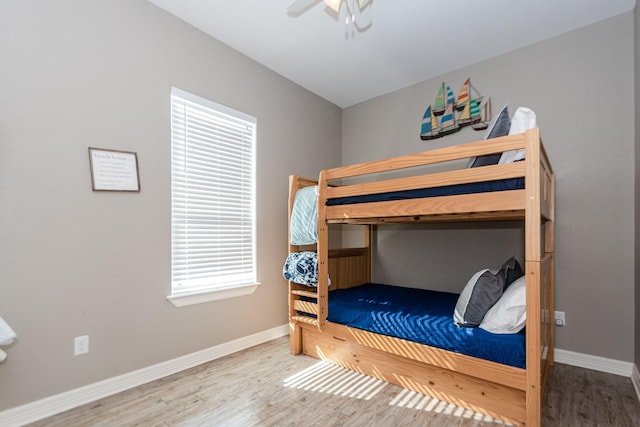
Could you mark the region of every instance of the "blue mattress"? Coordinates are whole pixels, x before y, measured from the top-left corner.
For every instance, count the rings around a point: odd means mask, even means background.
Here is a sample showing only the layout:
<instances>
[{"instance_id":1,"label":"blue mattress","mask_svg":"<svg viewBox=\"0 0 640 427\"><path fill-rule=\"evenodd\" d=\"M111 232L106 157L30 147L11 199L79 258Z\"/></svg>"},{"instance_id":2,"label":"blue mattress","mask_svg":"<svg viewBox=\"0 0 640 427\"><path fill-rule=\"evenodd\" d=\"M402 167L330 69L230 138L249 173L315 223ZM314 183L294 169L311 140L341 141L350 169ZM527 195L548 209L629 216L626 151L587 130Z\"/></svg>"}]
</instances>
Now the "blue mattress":
<instances>
[{"instance_id":1,"label":"blue mattress","mask_svg":"<svg viewBox=\"0 0 640 427\"><path fill-rule=\"evenodd\" d=\"M453 321L453 312L458 298L457 294L428 290L416 289L370 283L356 287L332 291L329 295L328 321L377 333L400 338L483 359L521 368L525 368L525 333L511 334L494 334L479 328L458 328Z\"/></svg>"},{"instance_id":2,"label":"blue mattress","mask_svg":"<svg viewBox=\"0 0 640 427\"><path fill-rule=\"evenodd\" d=\"M490 192L524 189L524 178L512 178L507 179L465 184L460 184L430 188L382 193L329 199L326 204L330 206L394 200L400 200L432 197Z\"/></svg>"}]
</instances>

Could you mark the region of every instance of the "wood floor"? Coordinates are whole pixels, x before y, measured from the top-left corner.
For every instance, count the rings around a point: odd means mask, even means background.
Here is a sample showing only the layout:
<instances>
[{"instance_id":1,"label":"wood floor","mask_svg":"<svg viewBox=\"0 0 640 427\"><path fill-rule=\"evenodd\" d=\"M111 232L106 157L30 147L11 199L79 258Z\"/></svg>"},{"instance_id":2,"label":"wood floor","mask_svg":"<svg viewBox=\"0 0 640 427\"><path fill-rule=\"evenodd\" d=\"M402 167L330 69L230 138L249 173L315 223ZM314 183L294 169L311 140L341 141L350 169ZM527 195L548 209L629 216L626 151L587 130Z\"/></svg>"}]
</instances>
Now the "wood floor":
<instances>
[{"instance_id":1,"label":"wood floor","mask_svg":"<svg viewBox=\"0 0 640 427\"><path fill-rule=\"evenodd\" d=\"M309 357L289 355L287 338L281 338L51 417L30 425L34 427L77 426L368 426L460 426L498 426L503 424L444 403L365 376L341 369ZM629 378L564 365L556 364L550 375L543 406L543 426L640 426L640 405Z\"/></svg>"}]
</instances>

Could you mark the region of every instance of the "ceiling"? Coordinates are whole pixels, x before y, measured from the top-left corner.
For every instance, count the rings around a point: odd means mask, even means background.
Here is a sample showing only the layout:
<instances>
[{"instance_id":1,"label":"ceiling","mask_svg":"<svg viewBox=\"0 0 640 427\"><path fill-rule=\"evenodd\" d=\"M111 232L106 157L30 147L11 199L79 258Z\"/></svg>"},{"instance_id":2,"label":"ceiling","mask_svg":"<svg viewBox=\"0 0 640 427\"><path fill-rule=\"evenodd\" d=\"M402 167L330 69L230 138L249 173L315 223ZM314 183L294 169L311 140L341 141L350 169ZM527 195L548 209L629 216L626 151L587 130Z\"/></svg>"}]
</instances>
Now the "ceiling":
<instances>
[{"instance_id":1,"label":"ceiling","mask_svg":"<svg viewBox=\"0 0 640 427\"><path fill-rule=\"evenodd\" d=\"M373 25L363 32L347 28L345 7L338 17L320 0L298 16L288 16L287 9L293 0L149 0L149 1L303 87L343 108L452 71L631 10L635 4L634 0L372 0L371 9Z\"/></svg>"}]
</instances>

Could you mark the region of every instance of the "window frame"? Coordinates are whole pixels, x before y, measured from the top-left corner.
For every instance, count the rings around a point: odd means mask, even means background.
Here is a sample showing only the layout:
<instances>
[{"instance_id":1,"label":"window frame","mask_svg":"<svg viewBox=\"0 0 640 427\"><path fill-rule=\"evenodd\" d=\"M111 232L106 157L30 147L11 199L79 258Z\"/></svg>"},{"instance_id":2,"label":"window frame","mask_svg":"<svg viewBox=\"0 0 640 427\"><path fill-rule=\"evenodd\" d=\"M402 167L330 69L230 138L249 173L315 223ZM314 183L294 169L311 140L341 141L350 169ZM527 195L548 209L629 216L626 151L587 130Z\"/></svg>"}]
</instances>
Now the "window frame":
<instances>
[{"instance_id":1,"label":"window frame","mask_svg":"<svg viewBox=\"0 0 640 427\"><path fill-rule=\"evenodd\" d=\"M253 294L260 284L257 280L257 253L256 182L256 146L257 118L174 87L172 87L170 106L171 139L170 143L171 155L171 291L167 299L178 307L246 295ZM250 181L250 213L242 216L243 220L250 216L251 222L250 227L242 226L240 232L243 236L251 238L251 266L247 272L243 271L241 275L245 279L236 283L214 283L218 279L203 278L176 280L175 264L179 266L176 270L183 271L183 264L176 260L176 248L181 246L173 240L176 235L183 239L189 235L189 226L182 224L180 228L188 230L181 233L176 231L175 211L180 211L182 207L191 205L176 201L175 194L185 195L176 188L183 187L188 189L188 183L176 184L181 181L176 170L180 166L175 163L174 152L185 149L189 142L190 135L188 130L177 131L181 117L175 118L176 102L182 104L176 108L187 108L182 124L186 124L189 117L188 107L207 113L211 112L212 123L220 123L228 119L241 125L246 123L249 137L241 136L237 141L250 146L249 156L242 152L242 159L247 160L250 156L250 177L242 182L246 191L246 182ZM215 139L214 131L207 135L219 143L221 138ZM240 247L247 248L247 243L239 243ZM223 250L217 249L207 254L217 253ZM247 227L250 231L250 236L245 236ZM187 282L191 282L191 286L183 286ZM201 282L208 283L204 285L194 285ZM224 274L216 273L218 278ZM186 261L186 270L190 261ZM214 166L212 161L208 166ZM242 203L242 210L246 206ZM242 167L243 171L248 168Z\"/></svg>"}]
</instances>

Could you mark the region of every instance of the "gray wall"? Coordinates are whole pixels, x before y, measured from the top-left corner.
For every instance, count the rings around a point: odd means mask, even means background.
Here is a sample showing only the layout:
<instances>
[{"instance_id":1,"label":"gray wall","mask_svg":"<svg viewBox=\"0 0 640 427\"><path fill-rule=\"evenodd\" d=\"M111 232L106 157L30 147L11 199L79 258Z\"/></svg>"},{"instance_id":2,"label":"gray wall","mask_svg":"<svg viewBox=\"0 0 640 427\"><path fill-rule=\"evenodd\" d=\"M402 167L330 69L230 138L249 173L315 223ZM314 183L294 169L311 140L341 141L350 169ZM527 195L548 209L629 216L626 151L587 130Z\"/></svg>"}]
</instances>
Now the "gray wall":
<instances>
[{"instance_id":1,"label":"gray wall","mask_svg":"<svg viewBox=\"0 0 640 427\"><path fill-rule=\"evenodd\" d=\"M7 350L9 357L0 367L0 410L39 399L285 324L287 320L286 283L280 275L287 248L287 175L292 172L315 177L321 169L340 164L341 109L284 79L143 0L74 0L40 1L28 0L0 2L0 219L0 315L14 327L20 339ZM172 85L257 117L258 237L258 277L262 284L252 296L177 308L165 299L170 290L170 89ZM142 192L125 194L91 192L87 150L89 146L137 151ZM73 336L90 334L90 353L73 357Z\"/></svg>"},{"instance_id":2,"label":"gray wall","mask_svg":"<svg viewBox=\"0 0 640 427\"><path fill-rule=\"evenodd\" d=\"M518 106L528 106L536 112L543 139L555 170L557 187L556 212L556 257L557 309L566 312L567 326L557 329L557 346L563 349L627 361L634 358L634 219L634 133L634 84L633 13L629 13L598 23L348 108L343 113L343 164L415 152L480 139L483 134L467 128L456 134L427 142L419 141L419 127L425 107L434 100L439 85L444 79L456 92L468 76L484 96L492 95L494 111L508 102L512 114ZM475 230L429 229L378 231L378 259L382 263L374 273L374 280L398 278L395 283L460 290L474 271L501 263L512 253L522 253L522 231L515 227L495 233L485 225Z\"/></svg>"}]
</instances>

